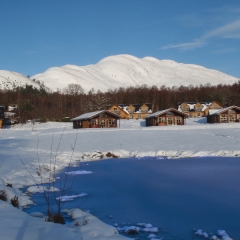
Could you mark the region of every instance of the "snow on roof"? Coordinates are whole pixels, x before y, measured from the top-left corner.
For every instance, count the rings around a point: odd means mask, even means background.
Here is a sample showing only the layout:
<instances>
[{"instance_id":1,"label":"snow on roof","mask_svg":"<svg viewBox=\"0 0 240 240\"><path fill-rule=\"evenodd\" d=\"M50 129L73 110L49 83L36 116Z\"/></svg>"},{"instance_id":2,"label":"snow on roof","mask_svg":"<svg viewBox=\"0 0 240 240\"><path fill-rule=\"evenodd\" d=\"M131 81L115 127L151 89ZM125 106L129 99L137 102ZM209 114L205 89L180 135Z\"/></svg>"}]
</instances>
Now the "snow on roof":
<instances>
[{"instance_id":1,"label":"snow on roof","mask_svg":"<svg viewBox=\"0 0 240 240\"><path fill-rule=\"evenodd\" d=\"M119 116L118 115L111 112L107 110L99 110L101 111L97 111L86 113L85 113L77 117L71 119L70 121L73 121L86 119L99 115L101 113L106 112L119 118L121 117Z\"/></svg>"},{"instance_id":2,"label":"snow on roof","mask_svg":"<svg viewBox=\"0 0 240 240\"><path fill-rule=\"evenodd\" d=\"M210 109L209 111L209 115L211 115L216 113L220 110L218 109Z\"/></svg>"},{"instance_id":3,"label":"snow on roof","mask_svg":"<svg viewBox=\"0 0 240 240\"><path fill-rule=\"evenodd\" d=\"M228 107L220 109L217 110L217 111L210 113L210 112L209 110L209 115L217 115L228 110L233 109L231 108L235 108L239 110L240 110L240 107L234 106L235 105Z\"/></svg>"},{"instance_id":4,"label":"snow on roof","mask_svg":"<svg viewBox=\"0 0 240 240\"><path fill-rule=\"evenodd\" d=\"M195 110L195 105L198 103L199 103L203 106L202 111L205 111L211 104L215 102L215 101L211 102L185 102L178 103L178 111L182 111L181 109L181 105L185 103L189 106L189 110L192 111L190 110Z\"/></svg>"},{"instance_id":5,"label":"snow on roof","mask_svg":"<svg viewBox=\"0 0 240 240\"><path fill-rule=\"evenodd\" d=\"M70 120L71 121L79 120L84 119L86 119L94 116L100 114L100 113L105 111L106 110L102 110L98 111L86 113L83 114Z\"/></svg>"},{"instance_id":6,"label":"snow on roof","mask_svg":"<svg viewBox=\"0 0 240 240\"><path fill-rule=\"evenodd\" d=\"M168 108L167 110L163 110L153 113L146 117L147 118L149 118L157 116L165 112L166 111L170 110Z\"/></svg>"},{"instance_id":7,"label":"snow on roof","mask_svg":"<svg viewBox=\"0 0 240 240\"><path fill-rule=\"evenodd\" d=\"M123 107L118 105L118 107L128 114L130 113L127 111L127 107L129 106L125 106Z\"/></svg>"},{"instance_id":8,"label":"snow on roof","mask_svg":"<svg viewBox=\"0 0 240 240\"><path fill-rule=\"evenodd\" d=\"M177 112L183 115L187 115L173 108L169 108L169 109L162 110L151 114L145 118L152 118L162 114L166 112L171 111Z\"/></svg>"}]
</instances>

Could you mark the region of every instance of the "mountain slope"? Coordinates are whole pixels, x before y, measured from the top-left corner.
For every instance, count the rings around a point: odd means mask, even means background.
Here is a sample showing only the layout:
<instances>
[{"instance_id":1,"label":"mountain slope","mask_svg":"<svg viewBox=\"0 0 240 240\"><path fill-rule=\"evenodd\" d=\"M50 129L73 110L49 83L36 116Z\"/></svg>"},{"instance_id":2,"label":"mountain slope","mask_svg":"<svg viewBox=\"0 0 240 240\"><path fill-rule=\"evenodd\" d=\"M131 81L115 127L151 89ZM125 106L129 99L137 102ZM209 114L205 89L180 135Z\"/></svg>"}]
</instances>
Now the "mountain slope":
<instances>
[{"instance_id":1,"label":"mountain slope","mask_svg":"<svg viewBox=\"0 0 240 240\"><path fill-rule=\"evenodd\" d=\"M29 78L19 73L5 70L0 70L0 89L12 89L15 87L19 87L27 85L25 84L31 85L34 87L39 89L40 87L40 85Z\"/></svg>"},{"instance_id":2,"label":"mountain slope","mask_svg":"<svg viewBox=\"0 0 240 240\"><path fill-rule=\"evenodd\" d=\"M67 65L60 67L49 68L46 72L32 76L37 80L43 81L46 86L53 90L62 89L71 83L80 84L85 91L89 91L93 86L95 90L107 91L109 89L114 89L120 87L125 87L145 84L149 86L155 85L158 86L164 85L167 87L178 86L182 85L187 86L191 84L194 86L210 83L211 85L224 84L234 84L238 79L218 71L209 69L196 65L179 63L169 60L160 60L150 57L146 57L142 59L129 55L117 55L104 58L95 65L79 66L71 65Z\"/></svg>"},{"instance_id":3,"label":"mountain slope","mask_svg":"<svg viewBox=\"0 0 240 240\"><path fill-rule=\"evenodd\" d=\"M98 64L84 66L68 65L50 68L44 72L33 76L29 79L21 74L7 71L0 71L0 88L10 87L14 84L31 84L39 88L39 85L35 82L43 82L46 87L53 91L62 90L70 84L72 83L81 85L86 92L92 89L104 91L121 87L135 86L145 84L149 86L157 85L158 87L164 85L167 87L178 86L188 86L191 84L194 86L210 83L211 85L224 84L232 84L238 81L238 79L234 77L215 70L209 69L196 65L179 63L169 60L161 60L151 57L145 57L141 59L130 55L118 55L106 57L97 63Z\"/></svg>"}]
</instances>

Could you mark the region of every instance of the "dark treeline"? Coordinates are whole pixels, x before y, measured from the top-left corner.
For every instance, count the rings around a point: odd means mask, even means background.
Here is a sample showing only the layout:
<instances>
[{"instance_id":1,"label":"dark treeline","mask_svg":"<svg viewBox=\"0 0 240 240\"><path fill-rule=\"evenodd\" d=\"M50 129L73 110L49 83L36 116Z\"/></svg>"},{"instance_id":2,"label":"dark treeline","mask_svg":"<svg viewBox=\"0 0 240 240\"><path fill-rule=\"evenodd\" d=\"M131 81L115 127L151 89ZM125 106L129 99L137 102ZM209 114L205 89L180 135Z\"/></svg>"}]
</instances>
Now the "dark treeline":
<instances>
[{"instance_id":1,"label":"dark treeline","mask_svg":"<svg viewBox=\"0 0 240 240\"><path fill-rule=\"evenodd\" d=\"M0 90L0 105L8 107L7 106L14 104L18 105L19 109L21 122L24 122L28 119L34 119L39 118L54 121L60 121L66 117L75 117L85 112L93 111L107 108L113 104L120 104L151 103L154 111L162 110L170 107L177 108L178 102L217 101L224 106L235 105L240 106L240 79L238 82L232 85L222 85L212 86L209 84L196 87L191 86L185 87L184 86L168 88L164 86L159 87L155 86L149 87L145 85L134 87L121 88L105 92L95 91L93 89L87 93L84 92L80 85L75 84L71 84L61 92L48 92L43 87L39 89L34 88L30 85L26 85L25 87L18 87L11 90Z\"/></svg>"}]
</instances>

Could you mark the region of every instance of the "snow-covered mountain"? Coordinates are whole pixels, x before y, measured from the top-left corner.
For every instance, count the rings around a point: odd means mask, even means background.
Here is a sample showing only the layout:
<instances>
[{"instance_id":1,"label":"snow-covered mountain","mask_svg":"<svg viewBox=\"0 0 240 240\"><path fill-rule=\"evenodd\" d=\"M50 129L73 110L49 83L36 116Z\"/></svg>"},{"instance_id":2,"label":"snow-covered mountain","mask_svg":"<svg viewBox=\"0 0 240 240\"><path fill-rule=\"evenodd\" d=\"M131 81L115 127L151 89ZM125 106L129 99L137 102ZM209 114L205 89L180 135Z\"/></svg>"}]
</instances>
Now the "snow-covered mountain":
<instances>
[{"instance_id":1,"label":"snow-covered mountain","mask_svg":"<svg viewBox=\"0 0 240 240\"><path fill-rule=\"evenodd\" d=\"M54 91L63 89L72 83L81 85L86 92L92 89L104 91L121 87L135 86L145 84L149 86L157 85L158 87L164 85L167 87L178 86L188 86L191 84L194 86L210 83L211 85L224 84L233 84L239 80L235 77L231 76L215 70L205 68L201 66L190 64L184 64L169 60L161 60L151 57L145 57L141 59L130 55L116 55L104 58L95 65L80 66L72 65L67 65L60 67L56 67L50 68L43 73L38 74L31 77L32 80L43 82L45 86ZM16 78L12 75L8 77L9 81Z\"/></svg>"},{"instance_id":2,"label":"snow-covered mountain","mask_svg":"<svg viewBox=\"0 0 240 240\"><path fill-rule=\"evenodd\" d=\"M27 85L31 85L34 87L39 89L40 88L40 84L25 76L19 73L5 70L0 70L0 89L12 89L15 87L19 87Z\"/></svg>"}]
</instances>

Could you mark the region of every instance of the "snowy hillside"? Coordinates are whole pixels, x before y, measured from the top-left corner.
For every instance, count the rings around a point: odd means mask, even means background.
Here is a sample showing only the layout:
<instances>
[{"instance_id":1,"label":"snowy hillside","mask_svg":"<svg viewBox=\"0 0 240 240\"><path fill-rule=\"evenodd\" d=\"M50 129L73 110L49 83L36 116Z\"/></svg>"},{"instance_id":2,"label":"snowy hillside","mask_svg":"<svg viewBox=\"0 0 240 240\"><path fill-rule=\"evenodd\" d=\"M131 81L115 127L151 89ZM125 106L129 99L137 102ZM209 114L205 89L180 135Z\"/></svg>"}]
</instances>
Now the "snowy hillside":
<instances>
[{"instance_id":1,"label":"snowy hillside","mask_svg":"<svg viewBox=\"0 0 240 240\"><path fill-rule=\"evenodd\" d=\"M35 75L31 78L38 80L43 81L46 86L55 91L58 89L62 89L71 83L80 84L86 92L93 88L96 90L106 91L109 89L113 89L121 87L135 86L145 84L149 86L155 85L158 86L164 85L167 87L178 86L182 85L187 86L191 84L194 86L210 83L211 85L224 84L232 84L239 80L238 79L218 71L206 68L196 65L179 63L169 60L160 60L150 57L146 57L141 59L130 55L117 55L104 58L95 65L79 66L71 65L67 65L60 67L54 67L49 69L43 73Z\"/></svg>"},{"instance_id":2,"label":"snowy hillside","mask_svg":"<svg viewBox=\"0 0 240 240\"><path fill-rule=\"evenodd\" d=\"M36 88L38 88L40 87L38 83L36 83L29 78L19 73L10 71L2 70L0 70L0 89L12 89L15 87L25 86L26 84L31 85L32 85Z\"/></svg>"},{"instance_id":3,"label":"snowy hillside","mask_svg":"<svg viewBox=\"0 0 240 240\"><path fill-rule=\"evenodd\" d=\"M188 86L191 84L194 86L210 83L211 85L224 84L232 84L238 81L237 78L212 69L208 69L198 65L178 63L170 60L161 60L151 57L145 57L141 59L130 55L118 55L114 56L110 56L103 59L94 65L81 66L71 65L67 65L60 67L54 67L50 68L43 73L37 74L31 77L31 79L18 73L4 70L0 70L0 89L10 89L16 86L21 86L29 83L35 87L40 88L38 82L44 83L46 87L53 91L61 90L68 86L70 83L80 84L85 91L86 92L92 89L104 91L121 87L135 86L145 84L149 86L155 85L159 87L163 85L167 87L178 86Z\"/></svg>"}]
</instances>

